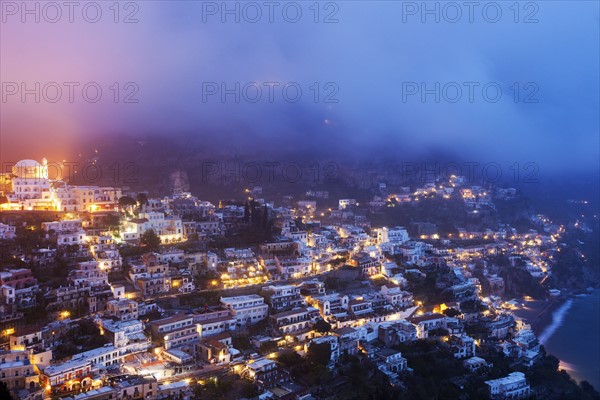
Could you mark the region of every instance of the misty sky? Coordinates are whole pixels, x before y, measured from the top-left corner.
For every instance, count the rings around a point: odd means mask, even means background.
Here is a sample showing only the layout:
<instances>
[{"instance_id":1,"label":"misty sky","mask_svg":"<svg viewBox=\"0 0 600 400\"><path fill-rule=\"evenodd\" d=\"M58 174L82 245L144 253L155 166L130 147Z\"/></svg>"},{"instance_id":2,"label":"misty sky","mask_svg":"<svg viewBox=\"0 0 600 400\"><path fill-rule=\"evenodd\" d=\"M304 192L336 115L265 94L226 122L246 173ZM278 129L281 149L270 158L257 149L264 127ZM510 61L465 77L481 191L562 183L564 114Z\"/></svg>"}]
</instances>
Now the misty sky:
<instances>
[{"instance_id":1,"label":"misty sky","mask_svg":"<svg viewBox=\"0 0 600 400\"><path fill-rule=\"evenodd\" d=\"M316 24L314 1L297 2L302 12L299 22L292 23L297 8L289 6L284 16L282 1L275 7L271 24L268 8L260 1L262 16L256 24L248 21L256 12L248 8L236 24L234 15L207 14L223 2L179 1L141 1L120 10L117 24L111 2L101 2L102 16L97 24L86 21L80 8L75 10L72 24L66 7L56 24L44 20L54 18L55 10L40 10L40 22L16 9L23 3L3 1L0 47L1 78L3 86L0 153L3 160L49 157L67 157L79 139L108 134L151 135L191 135L209 140L214 137L239 146L294 147L303 150L324 147L347 153L384 151L405 155L440 149L468 158L501 162L535 161L547 169L568 170L599 168L599 3L594 1L554 1L520 2L517 15L512 1L498 2L502 15L497 19L495 7L483 12L484 1L474 9L471 22L468 8L461 6L462 17L452 24L457 12L445 3L428 2L429 7L440 6L440 22L432 15L422 15L422 2L358 1L321 2ZM73 103L69 102L66 85L59 101L51 104L43 95L38 104L33 95L8 94L12 82L34 88L35 82L78 82ZM252 90L237 103L231 94L222 103L220 93L203 98L211 81L231 87L253 82L263 87L261 98L253 104L248 99L256 95ZM98 103L89 103L81 95L81 85L94 81L104 90ZM302 89L302 98L294 103L283 98L282 86L291 82ZM409 94L408 89L433 88L440 82L439 103L434 95ZM136 86L138 103L123 103ZM265 82L277 82L272 103ZM119 82L118 104L114 102L113 82ZM501 99L492 103L496 87L502 88ZM475 85L472 102L465 81ZM138 23L122 23L131 12ZM481 90L484 85L491 87L487 99ZM315 101L315 87L319 87L319 98ZM456 86L463 87L457 100Z\"/></svg>"}]
</instances>

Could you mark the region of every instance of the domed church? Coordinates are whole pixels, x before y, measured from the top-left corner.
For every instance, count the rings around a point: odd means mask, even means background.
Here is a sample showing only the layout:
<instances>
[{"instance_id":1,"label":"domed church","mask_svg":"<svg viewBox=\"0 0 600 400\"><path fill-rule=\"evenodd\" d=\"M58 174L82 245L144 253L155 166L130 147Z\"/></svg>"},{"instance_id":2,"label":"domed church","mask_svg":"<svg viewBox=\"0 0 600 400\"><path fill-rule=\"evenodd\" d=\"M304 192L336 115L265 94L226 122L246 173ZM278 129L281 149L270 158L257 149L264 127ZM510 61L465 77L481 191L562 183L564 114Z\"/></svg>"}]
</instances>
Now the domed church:
<instances>
[{"instance_id":1,"label":"domed church","mask_svg":"<svg viewBox=\"0 0 600 400\"><path fill-rule=\"evenodd\" d=\"M25 209L52 209L55 207L54 200L54 195L51 189L51 182L48 176L48 168L47 161L44 159L41 164L34 160L26 159L18 162L13 166L12 171L13 176L12 183L12 191L14 196L19 200Z\"/></svg>"}]
</instances>

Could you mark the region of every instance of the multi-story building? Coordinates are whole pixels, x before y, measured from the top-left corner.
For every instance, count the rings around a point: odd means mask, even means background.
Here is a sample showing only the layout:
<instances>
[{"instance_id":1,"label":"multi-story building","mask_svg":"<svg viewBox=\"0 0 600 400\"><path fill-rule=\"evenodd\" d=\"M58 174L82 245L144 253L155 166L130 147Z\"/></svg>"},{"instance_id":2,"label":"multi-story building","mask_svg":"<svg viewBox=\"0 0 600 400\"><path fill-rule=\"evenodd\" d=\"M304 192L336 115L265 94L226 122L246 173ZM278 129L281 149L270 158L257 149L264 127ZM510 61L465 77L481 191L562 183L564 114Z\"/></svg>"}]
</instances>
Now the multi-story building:
<instances>
[{"instance_id":1,"label":"multi-story building","mask_svg":"<svg viewBox=\"0 0 600 400\"><path fill-rule=\"evenodd\" d=\"M151 376L125 375L121 375L115 377L109 378L110 386L115 389L117 395L116 400L153 400L157 399L158 391L158 384L155 378Z\"/></svg>"},{"instance_id":2,"label":"multi-story building","mask_svg":"<svg viewBox=\"0 0 600 400\"><path fill-rule=\"evenodd\" d=\"M313 261L308 257L298 257L294 256L290 257L281 257L275 256L272 261L277 271L282 278L296 278L309 275L313 269ZM271 262L263 260L263 265L267 265Z\"/></svg>"},{"instance_id":3,"label":"multi-story building","mask_svg":"<svg viewBox=\"0 0 600 400\"><path fill-rule=\"evenodd\" d=\"M485 382L488 386L491 399L520 399L529 397L531 393L530 387L526 380L524 372L512 372L507 376L502 378L486 381Z\"/></svg>"},{"instance_id":4,"label":"multi-story building","mask_svg":"<svg viewBox=\"0 0 600 400\"><path fill-rule=\"evenodd\" d=\"M235 317L232 316L228 314L229 315L221 317L217 317L210 319L203 319L197 323L197 331L200 337L206 337L221 333L223 332L235 330L237 325L237 321Z\"/></svg>"},{"instance_id":5,"label":"multi-story building","mask_svg":"<svg viewBox=\"0 0 600 400\"><path fill-rule=\"evenodd\" d=\"M197 347L199 350L202 359L212 364L228 364L231 360L231 355L229 351L229 347L225 344L220 341L212 339L208 339L200 342Z\"/></svg>"},{"instance_id":6,"label":"multi-story building","mask_svg":"<svg viewBox=\"0 0 600 400\"><path fill-rule=\"evenodd\" d=\"M69 400L110 400L117 399L117 391L109 386L102 386L101 388L95 389L90 390L83 393L78 394L66 399Z\"/></svg>"},{"instance_id":7,"label":"multi-story building","mask_svg":"<svg viewBox=\"0 0 600 400\"><path fill-rule=\"evenodd\" d=\"M292 310L278 313L270 316L269 319L274 329L276 329L279 334L286 335L301 336L311 331L313 322L319 317L319 310L313 307L303 307Z\"/></svg>"},{"instance_id":8,"label":"multi-story building","mask_svg":"<svg viewBox=\"0 0 600 400\"><path fill-rule=\"evenodd\" d=\"M14 239L16 236L16 227L14 226L9 225L1 223L0 224L0 239Z\"/></svg>"},{"instance_id":9,"label":"multi-story building","mask_svg":"<svg viewBox=\"0 0 600 400\"><path fill-rule=\"evenodd\" d=\"M215 235L223 235L225 232L225 227L222 221L215 217L214 217L206 221L197 222L195 225L197 232L205 234L210 236Z\"/></svg>"},{"instance_id":10,"label":"multi-story building","mask_svg":"<svg viewBox=\"0 0 600 400\"><path fill-rule=\"evenodd\" d=\"M470 337L465 335L459 336L451 335L448 339L448 343L453 353L455 358L467 358L475 356L476 350L475 340Z\"/></svg>"},{"instance_id":11,"label":"multi-story building","mask_svg":"<svg viewBox=\"0 0 600 400\"><path fill-rule=\"evenodd\" d=\"M358 344L362 334L361 330L353 328L349 326L344 326L346 327L339 328L333 331L333 335L337 336L338 338L340 354L350 355L354 355L358 353Z\"/></svg>"},{"instance_id":12,"label":"multi-story building","mask_svg":"<svg viewBox=\"0 0 600 400\"><path fill-rule=\"evenodd\" d=\"M92 365L90 361L86 359L78 358L74 358L63 363L48 366L42 369L40 373L40 382L44 389L49 392L72 391L87 385L82 385L83 382L91 382L92 372Z\"/></svg>"},{"instance_id":13,"label":"multi-story building","mask_svg":"<svg viewBox=\"0 0 600 400\"><path fill-rule=\"evenodd\" d=\"M325 295L325 287L324 282L314 279L310 280L299 283L301 294L305 295L316 296Z\"/></svg>"},{"instance_id":14,"label":"multi-story building","mask_svg":"<svg viewBox=\"0 0 600 400\"><path fill-rule=\"evenodd\" d=\"M0 350L0 381L6 384L9 391L16 395L16 393L21 389L35 389L38 385L38 376L33 365L30 362L29 355L29 351L23 350Z\"/></svg>"},{"instance_id":15,"label":"multi-story building","mask_svg":"<svg viewBox=\"0 0 600 400\"><path fill-rule=\"evenodd\" d=\"M43 335L41 330L37 329L21 330L21 329L16 332L10 335L9 340L9 344L10 350L26 350L43 349L44 347Z\"/></svg>"},{"instance_id":16,"label":"multi-story building","mask_svg":"<svg viewBox=\"0 0 600 400\"><path fill-rule=\"evenodd\" d=\"M377 259L372 258L369 254L365 253L358 253L347 262L354 267L360 268L362 276L370 276L382 273L381 264Z\"/></svg>"},{"instance_id":17,"label":"multi-story building","mask_svg":"<svg viewBox=\"0 0 600 400\"><path fill-rule=\"evenodd\" d=\"M312 297L309 301L313 306L317 307L320 311L322 316L339 315L346 314L349 306L349 300L348 296L344 295L343 296L338 293L333 293L331 294Z\"/></svg>"},{"instance_id":18,"label":"multi-story building","mask_svg":"<svg viewBox=\"0 0 600 400\"><path fill-rule=\"evenodd\" d=\"M273 285L269 286L262 287L261 293L271 308L275 312L304 305L305 304L304 300L300 294L300 287L295 285Z\"/></svg>"},{"instance_id":19,"label":"multi-story building","mask_svg":"<svg viewBox=\"0 0 600 400\"><path fill-rule=\"evenodd\" d=\"M390 228L385 227L376 230L377 234L377 241L379 244L392 242L393 243L403 244L409 240L409 236L407 230L403 227L398 227Z\"/></svg>"},{"instance_id":20,"label":"multi-story building","mask_svg":"<svg viewBox=\"0 0 600 400\"><path fill-rule=\"evenodd\" d=\"M90 246L90 253L99 264L102 269L109 271L122 268L122 258L117 247L109 236L100 236L92 237L88 236L88 240L92 240L93 242Z\"/></svg>"},{"instance_id":21,"label":"multi-story building","mask_svg":"<svg viewBox=\"0 0 600 400\"><path fill-rule=\"evenodd\" d=\"M287 376L284 371L278 368L276 362L266 358L257 359L247 363L240 371L241 376L256 383L263 388L269 388L285 380Z\"/></svg>"},{"instance_id":22,"label":"multi-story building","mask_svg":"<svg viewBox=\"0 0 600 400\"><path fill-rule=\"evenodd\" d=\"M407 368L407 359L403 357L399 351L387 348L381 350L376 354L378 359L382 362L385 367L384 368L393 373L397 373L403 371Z\"/></svg>"},{"instance_id":23,"label":"multi-story building","mask_svg":"<svg viewBox=\"0 0 600 400\"><path fill-rule=\"evenodd\" d=\"M14 269L0 272L0 287L2 287L3 296L6 304L14 304L18 307L27 307L34 306L36 303L35 295L39 288L37 280L34 278L30 269L20 268L22 269Z\"/></svg>"},{"instance_id":24,"label":"multi-story building","mask_svg":"<svg viewBox=\"0 0 600 400\"><path fill-rule=\"evenodd\" d=\"M384 296L389 304L401 308L406 308L412 306L414 301L413 299L413 295L409 292L401 290L399 287L393 287L389 288L385 285L381 287L381 292Z\"/></svg>"},{"instance_id":25,"label":"multi-story building","mask_svg":"<svg viewBox=\"0 0 600 400\"><path fill-rule=\"evenodd\" d=\"M42 222L42 229L46 231L46 232L53 231L56 233L60 233L73 232L80 231L83 227L81 219L68 219L64 220L46 222Z\"/></svg>"},{"instance_id":26,"label":"multi-story building","mask_svg":"<svg viewBox=\"0 0 600 400\"><path fill-rule=\"evenodd\" d=\"M70 212L75 211L83 211L94 212L104 210L115 210L118 204L118 199L121 195L121 190L113 187L83 186L72 186L61 180L49 178L49 165L45 159L40 163L34 160L21 160L13 166L11 179L11 192L6 194L9 200L10 209L25 210L46 210Z\"/></svg>"},{"instance_id":27,"label":"multi-story building","mask_svg":"<svg viewBox=\"0 0 600 400\"><path fill-rule=\"evenodd\" d=\"M115 347L120 349L124 353L130 353L144 351L148 349L150 345L150 341L146 336L144 332L144 326L142 322L138 320L122 321L115 321L106 319L100 321L101 331L106 336L111 339Z\"/></svg>"},{"instance_id":28,"label":"multi-story building","mask_svg":"<svg viewBox=\"0 0 600 400\"><path fill-rule=\"evenodd\" d=\"M417 329L413 324L405 320L399 320L401 321L387 322L379 325L378 332L378 339L384 343L386 347L390 347L398 345L400 343L417 340Z\"/></svg>"},{"instance_id":29,"label":"multi-story building","mask_svg":"<svg viewBox=\"0 0 600 400\"><path fill-rule=\"evenodd\" d=\"M349 207L357 204L356 199L339 199L338 204L338 208L339 210L343 210Z\"/></svg>"},{"instance_id":30,"label":"multi-story building","mask_svg":"<svg viewBox=\"0 0 600 400\"><path fill-rule=\"evenodd\" d=\"M122 195L121 189L113 187L83 186L68 186L63 187L62 193L58 193L65 197L61 203L61 209L65 211L86 211L90 212L107 211L114 211L118 206L118 200Z\"/></svg>"},{"instance_id":31,"label":"multi-story building","mask_svg":"<svg viewBox=\"0 0 600 400\"><path fill-rule=\"evenodd\" d=\"M133 300L123 299L115 299L108 301L106 306L105 315L113 317L121 321L137 320L139 316L138 306L137 302Z\"/></svg>"},{"instance_id":32,"label":"multi-story building","mask_svg":"<svg viewBox=\"0 0 600 400\"><path fill-rule=\"evenodd\" d=\"M122 232L126 240L138 240L146 231L153 230L160 238L162 243L174 243L183 241L183 224L181 219L176 217L166 217L164 213L160 212L147 212L139 214L139 218L134 219L124 222Z\"/></svg>"},{"instance_id":33,"label":"multi-story building","mask_svg":"<svg viewBox=\"0 0 600 400\"><path fill-rule=\"evenodd\" d=\"M12 188L12 193L7 193L10 203L15 203L19 209L34 210L52 210L56 209L56 200L51 188L51 183L48 177L48 168L46 160L43 160L42 164L34 160L20 160L13 166L12 171L13 176L11 180Z\"/></svg>"},{"instance_id":34,"label":"multi-story building","mask_svg":"<svg viewBox=\"0 0 600 400\"><path fill-rule=\"evenodd\" d=\"M192 315L177 314L173 316L154 321L150 323L150 327L153 339L161 341L163 343L166 350L175 347L192 344L199 340L199 335Z\"/></svg>"},{"instance_id":35,"label":"multi-story building","mask_svg":"<svg viewBox=\"0 0 600 400\"><path fill-rule=\"evenodd\" d=\"M268 305L264 303L264 298L258 295L253 294L251 295L228 297L221 297L220 301L222 305L230 309L237 322L238 326L256 323L266 318L268 313Z\"/></svg>"},{"instance_id":36,"label":"multi-story building","mask_svg":"<svg viewBox=\"0 0 600 400\"><path fill-rule=\"evenodd\" d=\"M197 331L201 338L236 329L236 320L232 315L230 310L224 307L214 307L210 308L207 306L192 313L194 322L197 326Z\"/></svg>"},{"instance_id":37,"label":"multi-story building","mask_svg":"<svg viewBox=\"0 0 600 400\"><path fill-rule=\"evenodd\" d=\"M76 391L89 389L91 388L94 374L99 371L118 364L121 358L121 351L113 345L105 345L105 346L81 353L75 355L68 361L56 364L50 365L41 369L40 378L40 382L47 391L55 393Z\"/></svg>"},{"instance_id":38,"label":"multi-story building","mask_svg":"<svg viewBox=\"0 0 600 400\"><path fill-rule=\"evenodd\" d=\"M463 365L471 372L475 372L483 368L485 368L489 366L485 359L475 356L473 356L463 361Z\"/></svg>"},{"instance_id":39,"label":"multi-story building","mask_svg":"<svg viewBox=\"0 0 600 400\"><path fill-rule=\"evenodd\" d=\"M353 299L349 301L348 306L348 311L353 317L358 318L367 314L373 313L372 301L367 300L362 296Z\"/></svg>"},{"instance_id":40,"label":"multi-story building","mask_svg":"<svg viewBox=\"0 0 600 400\"><path fill-rule=\"evenodd\" d=\"M57 246L62 247L72 245L82 245L87 243L87 237L85 232L82 228L81 230L70 232L62 232L57 235Z\"/></svg>"},{"instance_id":41,"label":"multi-story building","mask_svg":"<svg viewBox=\"0 0 600 400\"><path fill-rule=\"evenodd\" d=\"M457 319L455 318L448 317L442 314L430 313L426 313L428 314L412 317L409 321L416 325L417 333L417 338L422 339L427 338L429 330L440 328L446 329L449 325L457 323Z\"/></svg>"},{"instance_id":42,"label":"multi-story building","mask_svg":"<svg viewBox=\"0 0 600 400\"><path fill-rule=\"evenodd\" d=\"M79 305L83 305L86 301L91 289L90 285L87 282L76 285L62 286L52 290L50 292L46 297L47 301L47 308L55 310L58 309L68 309L75 308Z\"/></svg>"},{"instance_id":43,"label":"multi-story building","mask_svg":"<svg viewBox=\"0 0 600 400\"><path fill-rule=\"evenodd\" d=\"M70 274L70 279L77 285L88 283L91 287L104 286L108 284L108 272L101 267L99 261L87 261L78 263L78 266Z\"/></svg>"},{"instance_id":44,"label":"multi-story building","mask_svg":"<svg viewBox=\"0 0 600 400\"><path fill-rule=\"evenodd\" d=\"M152 296L168 292L171 287L171 278L161 273L159 274L155 274L138 277L135 281L135 285L141 292L144 297Z\"/></svg>"}]
</instances>

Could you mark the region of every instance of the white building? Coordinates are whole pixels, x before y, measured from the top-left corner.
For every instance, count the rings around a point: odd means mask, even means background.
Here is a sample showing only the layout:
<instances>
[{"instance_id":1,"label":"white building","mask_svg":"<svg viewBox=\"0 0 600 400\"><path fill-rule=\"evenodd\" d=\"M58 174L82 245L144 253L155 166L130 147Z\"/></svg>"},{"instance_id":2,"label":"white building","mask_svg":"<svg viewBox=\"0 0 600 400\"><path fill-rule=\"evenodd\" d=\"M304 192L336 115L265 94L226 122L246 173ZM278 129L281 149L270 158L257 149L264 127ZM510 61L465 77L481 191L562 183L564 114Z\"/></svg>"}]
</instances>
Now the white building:
<instances>
[{"instance_id":1,"label":"white building","mask_svg":"<svg viewBox=\"0 0 600 400\"><path fill-rule=\"evenodd\" d=\"M66 232L58 234L57 239L57 245L60 246L74 245L74 244L78 245L82 245L87 242L87 238L86 234L84 230L81 230L73 232Z\"/></svg>"},{"instance_id":2,"label":"white building","mask_svg":"<svg viewBox=\"0 0 600 400\"><path fill-rule=\"evenodd\" d=\"M334 335L329 335L311 339L310 341L305 344L304 350L307 354L311 344L321 344L328 343L330 348L330 361L328 365L329 369L332 369L339 359L340 355L340 345L338 336Z\"/></svg>"},{"instance_id":3,"label":"white building","mask_svg":"<svg viewBox=\"0 0 600 400\"><path fill-rule=\"evenodd\" d=\"M339 199L338 205L338 209L341 210L345 209L352 205L356 205L357 204L355 199Z\"/></svg>"},{"instance_id":4,"label":"white building","mask_svg":"<svg viewBox=\"0 0 600 400\"><path fill-rule=\"evenodd\" d=\"M20 207L28 210L39 209L45 209L52 210L56 209L56 199L51 189L51 183L48 177L48 168L47 161L43 160L42 164L34 160L27 159L17 162L12 169L13 176L12 183L12 193L7 196L11 202L19 203Z\"/></svg>"},{"instance_id":5,"label":"white building","mask_svg":"<svg viewBox=\"0 0 600 400\"><path fill-rule=\"evenodd\" d=\"M198 341L200 336L197 330L197 327L193 320L193 316L178 314L160 320L154 321L149 324L154 338L158 338L164 340L164 347L167 351L172 348L190 344Z\"/></svg>"},{"instance_id":6,"label":"white building","mask_svg":"<svg viewBox=\"0 0 600 400\"><path fill-rule=\"evenodd\" d=\"M72 186L59 179L63 178L59 176L54 179L49 179L49 170L60 173L63 166L51 165L44 159L41 164L34 160L26 159L18 162L12 167L11 192L6 194L9 200L9 209L42 210L63 211L67 212L76 211L87 211L92 212L104 210L115 210L118 204L118 199L121 195L121 190L113 187L83 186Z\"/></svg>"},{"instance_id":7,"label":"white building","mask_svg":"<svg viewBox=\"0 0 600 400\"><path fill-rule=\"evenodd\" d=\"M150 347L150 340L144 333L144 326L142 322L138 320L120 321L106 320L99 321L104 334L105 334L112 338L114 347L118 348L124 353L129 353L145 351Z\"/></svg>"},{"instance_id":8,"label":"white building","mask_svg":"<svg viewBox=\"0 0 600 400\"><path fill-rule=\"evenodd\" d=\"M108 301L106 306L105 315L109 316L114 317L122 321L137 320L139 316L138 304L135 300L121 299L115 299Z\"/></svg>"},{"instance_id":9,"label":"white building","mask_svg":"<svg viewBox=\"0 0 600 400\"><path fill-rule=\"evenodd\" d=\"M258 295L253 294L251 295L228 297L221 297L220 302L226 307L230 309L237 322L238 326L249 324L253 324L266 318L268 313L268 305L264 303L264 298Z\"/></svg>"},{"instance_id":10,"label":"white building","mask_svg":"<svg viewBox=\"0 0 600 400\"><path fill-rule=\"evenodd\" d=\"M123 222L123 235L126 240L135 240L140 238L146 231L153 230L160 238L162 243L174 243L183 241L183 224L181 218L171 217L165 217L164 213L160 212L146 212L140 214L138 218Z\"/></svg>"},{"instance_id":11,"label":"white building","mask_svg":"<svg viewBox=\"0 0 600 400\"><path fill-rule=\"evenodd\" d=\"M320 310L322 316L326 316L333 315L339 316L346 315L349 305L349 299L347 295L342 296L337 293L334 293L326 295L313 297L311 301L312 305L316 307Z\"/></svg>"},{"instance_id":12,"label":"white building","mask_svg":"<svg viewBox=\"0 0 600 400\"><path fill-rule=\"evenodd\" d=\"M381 293L386 299L389 304L399 307L404 308L409 307L413 305L413 295L409 292L401 290L399 287L393 287L389 288L384 284L381 289Z\"/></svg>"},{"instance_id":13,"label":"white building","mask_svg":"<svg viewBox=\"0 0 600 400\"><path fill-rule=\"evenodd\" d=\"M396 227L392 228L384 227L377 230L377 241L379 244L391 242L394 243L402 244L408 241L409 237L407 230L403 227Z\"/></svg>"},{"instance_id":14,"label":"white building","mask_svg":"<svg viewBox=\"0 0 600 400\"><path fill-rule=\"evenodd\" d=\"M52 230L57 233L74 232L82 230L82 223L81 219L71 219L69 220L62 220L58 221L42 222L42 228L47 232Z\"/></svg>"},{"instance_id":15,"label":"white building","mask_svg":"<svg viewBox=\"0 0 600 400\"><path fill-rule=\"evenodd\" d=\"M15 238L16 234L16 228L13 226L0 223L0 239L11 239Z\"/></svg>"},{"instance_id":16,"label":"white building","mask_svg":"<svg viewBox=\"0 0 600 400\"><path fill-rule=\"evenodd\" d=\"M87 283L92 287L97 286L103 286L108 284L108 275L107 271L103 269L97 261L87 261L78 263L77 268L72 271L70 275L70 279L77 285Z\"/></svg>"},{"instance_id":17,"label":"white building","mask_svg":"<svg viewBox=\"0 0 600 400\"><path fill-rule=\"evenodd\" d=\"M530 387L526 380L524 373L520 372L511 372L508 376L493 380L485 381L489 388L491 399L519 399L528 397L530 394Z\"/></svg>"}]
</instances>

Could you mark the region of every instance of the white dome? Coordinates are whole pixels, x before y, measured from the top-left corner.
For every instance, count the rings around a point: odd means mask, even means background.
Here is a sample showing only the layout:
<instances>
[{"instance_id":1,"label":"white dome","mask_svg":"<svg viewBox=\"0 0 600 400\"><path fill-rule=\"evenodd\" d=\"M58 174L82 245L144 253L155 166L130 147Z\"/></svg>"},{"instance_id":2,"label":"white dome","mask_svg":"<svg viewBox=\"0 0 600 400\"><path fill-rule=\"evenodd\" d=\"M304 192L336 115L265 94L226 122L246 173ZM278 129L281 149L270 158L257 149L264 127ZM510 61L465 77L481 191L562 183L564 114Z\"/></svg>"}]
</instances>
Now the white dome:
<instances>
[{"instance_id":1,"label":"white dome","mask_svg":"<svg viewBox=\"0 0 600 400\"><path fill-rule=\"evenodd\" d=\"M18 162L13 166L12 170L13 174L20 178L41 179L48 179L48 172L47 167L34 160L29 159L25 159Z\"/></svg>"},{"instance_id":2,"label":"white dome","mask_svg":"<svg viewBox=\"0 0 600 400\"><path fill-rule=\"evenodd\" d=\"M15 164L15 167L40 167L42 166L38 161L29 159L25 159L20 161Z\"/></svg>"}]
</instances>

